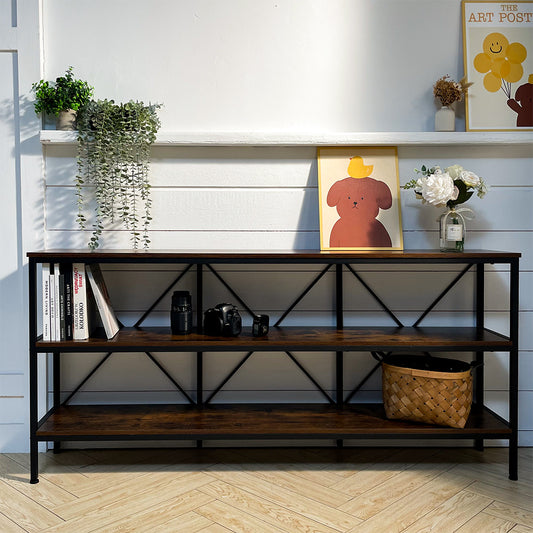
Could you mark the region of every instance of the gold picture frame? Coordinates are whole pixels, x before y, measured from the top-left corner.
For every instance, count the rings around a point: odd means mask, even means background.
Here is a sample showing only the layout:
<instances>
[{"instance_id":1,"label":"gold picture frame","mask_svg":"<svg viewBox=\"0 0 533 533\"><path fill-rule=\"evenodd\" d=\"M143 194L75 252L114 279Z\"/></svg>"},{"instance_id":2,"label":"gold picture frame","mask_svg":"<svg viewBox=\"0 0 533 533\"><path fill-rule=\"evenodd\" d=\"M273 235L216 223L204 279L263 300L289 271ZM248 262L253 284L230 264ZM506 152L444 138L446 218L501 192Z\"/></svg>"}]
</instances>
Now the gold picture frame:
<instances>
[{"instance_id":1,"label":"gold picture frame","mask_svg":"<svg viewBox=\"0 0 533 533\"><path fill-rule=\"evenodd\" d=\"M486 0L462 0L464 69L467 81L473 83L466 96L466 131L533 131L533 108L532 104L533 92L533 0L506 2Z\"/></svg>"},{"instance_id":2,"label":"gold picture frame","mask_svg":"<svg viewBox=\"0 0 533 533\"><path fill-rule=\"evenodd\" d=\"M397 147L322 147L317 149L319 194L320 232L320 250L403 250L403 244Z\"/></svg>"}]
</instances>

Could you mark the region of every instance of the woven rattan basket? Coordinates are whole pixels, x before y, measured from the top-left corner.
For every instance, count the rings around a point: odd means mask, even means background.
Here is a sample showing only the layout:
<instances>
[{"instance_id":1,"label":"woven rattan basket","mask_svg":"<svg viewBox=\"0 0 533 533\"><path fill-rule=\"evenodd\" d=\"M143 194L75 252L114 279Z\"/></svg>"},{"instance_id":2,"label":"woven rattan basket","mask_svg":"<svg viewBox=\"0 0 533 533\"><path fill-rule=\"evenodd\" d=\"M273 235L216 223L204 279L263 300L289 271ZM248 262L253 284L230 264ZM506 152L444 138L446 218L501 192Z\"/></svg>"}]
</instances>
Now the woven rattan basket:
<instances>
[{"instance_id":1,"label":"woven rattan basket","mask_svg":"<svg viewBox=\"0 0 533 533\"><path fill-rule=\"evenodd\" d=\"M472 402L472 364L450 359L423 356L394 354L387 357L382 361L383 402L387 418L408 420L463 429L470 413Z\"/></svg>"}]
</instances>

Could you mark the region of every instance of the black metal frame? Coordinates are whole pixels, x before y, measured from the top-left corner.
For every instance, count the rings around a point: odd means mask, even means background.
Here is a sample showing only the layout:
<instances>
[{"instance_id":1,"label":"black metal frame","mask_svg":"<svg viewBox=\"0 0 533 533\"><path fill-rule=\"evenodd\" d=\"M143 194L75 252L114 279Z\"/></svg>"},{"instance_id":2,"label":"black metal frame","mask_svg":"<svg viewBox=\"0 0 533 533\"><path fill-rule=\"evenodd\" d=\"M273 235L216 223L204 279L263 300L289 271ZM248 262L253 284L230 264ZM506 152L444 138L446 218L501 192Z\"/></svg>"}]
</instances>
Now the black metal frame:
<instances>
[{"instance_id":1,"label":"black metal frame","mask_svg":"<svg viewBox=\"0 0 533 533\"><path fill-rule=\"evenodd\" d=\"M255 256L248 261L242 257L238 259L214 259L176 258L172 259L147 257L143 258L144 263L185 263L186 267L168 287L163 291L135 324L138 328L149 314L173 287L196 265L197 322L199 332L202 328L203 308L203 283L204 265L225 286L247 312L253 316L254 312L213 267L211 263L224 264L238 263L245 264L279 263L296 264L305 263L309 264L326 263L326 267L313 279L281 316L273 327L277 327L333 266L335 266L335 293L336 297L335 314L337 330L344 328L343 281L344 268L353 275L400 329L404 326L377 294L352 267L352 263L365 264L400 264L465 263L460 254L454 259L440 259L438 253L430 258L405 258L395 256L365 259L364 255L346 258L329 256L310 259L301 259L296 255L283 260L267 258L263 260ZM485 286L484 265L488 263L503 263L510 265L509 316L510 329L509 338L511 342L509 380L509 420L505 422L511 430L509 441L509 479L517 479L518 467L517 459L518 437L518 312L519 254L497 259L488 252L483 256L470 259L467 265L435 299L414 323L412 327L417 327L442 299L463 277L471 268L476 267L474 312L476 328L484 329ZM44 253L43 257L30 255L29 268L30 422L30 437L31 483L38 483L37 448L39 440L51 440L37 437L37 429L57 408L67 403L109 358L114 353L109 351L62 403L60 396L60 350L48 350L53 356L53 406L42 419L38 419L37 385L37 353L45 353L36 349L37 329L36 317L37 267L38 262L54 262L64 260L59 256ZM249 351L227 375L204 401L203 374L204 368L203 351L197 351L196 373L197 383L195 402L180 385L149 351L145 351L146 356L162 371L189 403L200 407L208 405L255 352ZM329 403L341 408L352 399L379 367L379 362L344 399L344 351L337 351L335 360L336 374L336 392L334 400L289 350L280 350L286 354L322 394ZM484 370L481 364L475 371L474 402L480 405L484 404ZM138 258L107 258L99 257L97 262L122 263L139 263ZM65 437L54 439L54 450L59 450L61 440L78 440ZM483 449L483 438L475 436L476 449ZM484 352L478 350L475 355L477 361L484 362ZM337 445L342 446L343 435L338 435ZM98 436L93 440L117 440ZM80 260L88 262L94 262L84 255ZM142 440L146 437L132 436L137 440ZM456 438L468 438L466 433ZM416 438L405 435L400 438ZM215 438L225 438L219 434ZM82 440L91 440L90 436Z\"/></svg>"}]
</instances>

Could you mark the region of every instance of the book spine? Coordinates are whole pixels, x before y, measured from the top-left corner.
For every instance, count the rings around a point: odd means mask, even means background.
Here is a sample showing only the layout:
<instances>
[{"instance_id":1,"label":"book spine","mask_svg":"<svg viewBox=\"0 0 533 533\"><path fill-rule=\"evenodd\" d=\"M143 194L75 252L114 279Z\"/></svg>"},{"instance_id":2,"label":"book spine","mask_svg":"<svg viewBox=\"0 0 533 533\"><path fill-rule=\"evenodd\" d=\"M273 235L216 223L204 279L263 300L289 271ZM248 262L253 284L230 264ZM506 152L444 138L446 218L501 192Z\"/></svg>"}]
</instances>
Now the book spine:
<instances>
[{"instance_id":1,"label":"book spine","mask_svg":"<svg viewBox=\"0 0 533 533\"><path fill-rule=\"evenodd\" d=\"M42 337L43 341L51 341L50 326L50 263L43 263L42 266L42 333Z\"/></svg>"},{"instance_id":2,"label":"book spine","mask_svg":"<svg viewBox=\"0 0 533 533\"><path fill-rule=\"evenodd\" d=\"M55 283L54 288L54 296L55 318L55 329L54 340L59 341L61 340L61 331L60 316L61 312L60 293L60 272L59 263L54 263L54 279Z\"/></svg>"},{"instance_id":3,"label":"book spine","mask_svg":"<svg viewBox=\"0 0 533 533\"><path fill-rule=\"evenodd\" d=\"M66 340L66 333L65 310L65 275L61 272L59 276L59 314L60 336L60 340L62 341Z\"/></svg>"},{"instance_id":4,"label":"book spine","mask_svg":"<svg viewBox=\"0 0 533 533\"><path fill-rule=\"evenodd\" d=\"M84 340L89 337L87 319L88 319L87 306L87 295L86 284L85 265L82 263L73 263L72 267L73 277L73 340Z\"/></svg>"},{"instance_id":5,"label":"book spine","mask_svg":"<svg viewBox=\"0 0 533 533\"><path fill-rule=\"evenodd\" d=\"M56 311L55 288L55 276L54 263L50 264L49 289L49 296L50 328L50 340L54 341L58 340L55 333L56 331L55 325L56 323Z\"/></svg>"},{"instance_id":6,"label":"book spine","mask_svg":"<svg viewBox=\"0 0 533 533\"><path fill-rule=\"evenodd\" d=\"M73 340L73 319L72 296L73 295L72 288L72 264L63 264L64 285L65 299L64 303L65 311L65 340Z\"/></svg>"}]
</instances>

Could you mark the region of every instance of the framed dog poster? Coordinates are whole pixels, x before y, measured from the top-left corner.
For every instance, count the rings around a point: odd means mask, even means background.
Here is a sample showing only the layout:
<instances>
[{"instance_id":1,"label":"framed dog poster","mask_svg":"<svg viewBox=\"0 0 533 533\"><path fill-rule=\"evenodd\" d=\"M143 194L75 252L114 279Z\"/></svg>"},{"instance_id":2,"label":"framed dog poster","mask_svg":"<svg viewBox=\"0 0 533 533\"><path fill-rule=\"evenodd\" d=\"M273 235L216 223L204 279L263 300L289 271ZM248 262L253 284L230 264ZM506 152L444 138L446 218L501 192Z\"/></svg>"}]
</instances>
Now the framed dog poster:
<instances>
[{"instance_id":1,"label":"framed dog poster","mask_svg":"<svg viewBox=\"0 0 533 533\"><path fill-rule=\"evenodd\" d=\"M396 147L318 147L318 164L320 231L321 250L402 250L403 246L397 152Z\"/></svg>"},{"instance_id":2,"label":"framed dog poster","mask_svg":"<svg viewBox=\"0 0 533 533\"><path fill-rule=\"evenodd\" d=\"M533 1L523 1L511 2L463 0L463 42L465 72L468 82L473 83L466 96L466 131L502 131L533 130Z\"/></svg>"}]
</instances>

